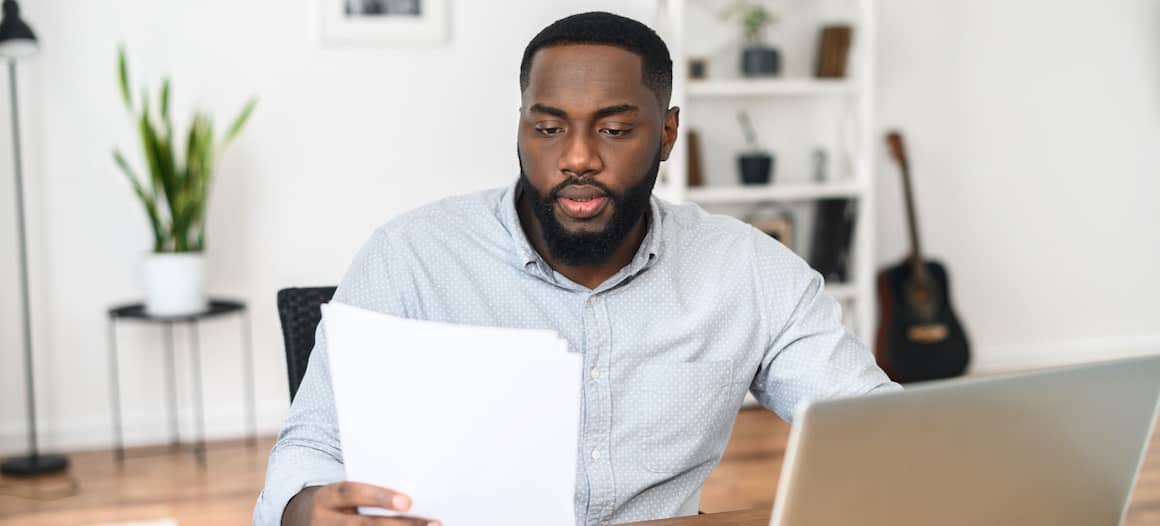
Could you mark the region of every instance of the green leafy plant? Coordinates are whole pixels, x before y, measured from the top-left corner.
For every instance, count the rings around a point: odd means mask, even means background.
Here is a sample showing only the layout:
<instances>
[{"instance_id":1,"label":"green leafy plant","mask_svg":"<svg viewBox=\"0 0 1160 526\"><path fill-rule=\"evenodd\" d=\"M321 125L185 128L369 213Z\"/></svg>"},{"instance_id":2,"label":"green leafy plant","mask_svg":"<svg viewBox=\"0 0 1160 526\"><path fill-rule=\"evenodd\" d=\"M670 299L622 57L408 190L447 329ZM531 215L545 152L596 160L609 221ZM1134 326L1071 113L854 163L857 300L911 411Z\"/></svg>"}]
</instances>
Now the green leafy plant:
<instances>
[{"instance_id":1,"label":"green leafy plant","mask_svg":"<svg viewBox=\"0 0 1160 526\"><path fill-rule=\"evenodd\" d=\"M119 148L113 150L114 161L127 178L146 212L153 231L153 251L157 253L176 252L201 252L205 245L205 214L210 186L219 157L242 129L253 111L257 101L250 98L219 141L215 136L212 117L208 112L195 111L187 133L176 135L170 113L170 82L167 77L161 84L156 110L151 105L148 91L143 88L140 102L132 98L125 50L121 48L118 55L118 76L122 100L140 136L148 179L139 177Z\"/></svg>"},{"instance_id":2,"label":"green leafy plant","mask_svg":"<svg viewBox=\"0 0 1160 526\"><path fill-rule=\"evenodd\" d=\"M719 16L724 20L736 17L740 20L745 39L752 42L759 39L764 28L777 22L777 17L774 13L759 2L751 0L736 0L720 11Z\"/></svg>"}]
</instances>

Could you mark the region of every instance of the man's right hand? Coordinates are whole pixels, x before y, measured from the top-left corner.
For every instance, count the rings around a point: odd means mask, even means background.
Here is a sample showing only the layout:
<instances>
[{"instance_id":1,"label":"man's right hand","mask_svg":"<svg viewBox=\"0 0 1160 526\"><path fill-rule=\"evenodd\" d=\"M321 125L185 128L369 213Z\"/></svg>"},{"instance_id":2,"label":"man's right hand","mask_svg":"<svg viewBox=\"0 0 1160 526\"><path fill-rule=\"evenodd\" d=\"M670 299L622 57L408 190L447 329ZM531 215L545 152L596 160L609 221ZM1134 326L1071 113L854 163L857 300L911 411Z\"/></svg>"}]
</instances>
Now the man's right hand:
<instances>
[{"instance_id":1,"label":"man's right hand","mask_svg":"<svg viewBox=\"0 0 1160 526\"><path fill-rule=\"evenodd\" d=\"M282 524L286 526L356 525L393 526L440 526L439 522L431 519L412 517L386 517L362 515L358 514L358 507L376 507L405 513L411 506L411 500L409 496L393 490L356 482L340 482L322 486L305 488L292 498L287 505L282 518Z\"/></svg>"}]
</instances>

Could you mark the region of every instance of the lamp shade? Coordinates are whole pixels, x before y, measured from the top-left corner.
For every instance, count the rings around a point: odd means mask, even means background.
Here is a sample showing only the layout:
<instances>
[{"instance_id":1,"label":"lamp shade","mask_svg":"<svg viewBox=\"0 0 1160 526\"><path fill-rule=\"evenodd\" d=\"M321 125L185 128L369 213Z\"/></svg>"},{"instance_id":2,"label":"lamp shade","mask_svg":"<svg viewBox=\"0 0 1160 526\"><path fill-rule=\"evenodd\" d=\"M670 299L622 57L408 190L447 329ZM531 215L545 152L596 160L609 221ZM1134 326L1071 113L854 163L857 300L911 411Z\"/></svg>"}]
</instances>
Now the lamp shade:
<instances>
[{"instance_id":1,"label":"lamp shade","mask_svg":"<svg viewBox=\"0 0 1160 526\"><path fill-rule=\"evenodd\" d=\"M2 18L0 18L0 57L11 59L17 59L34 54L37 50L37 39L31 28L20 16L19 7L15 0L3 0L2 9Z\"/></svg>"}]
</instances>

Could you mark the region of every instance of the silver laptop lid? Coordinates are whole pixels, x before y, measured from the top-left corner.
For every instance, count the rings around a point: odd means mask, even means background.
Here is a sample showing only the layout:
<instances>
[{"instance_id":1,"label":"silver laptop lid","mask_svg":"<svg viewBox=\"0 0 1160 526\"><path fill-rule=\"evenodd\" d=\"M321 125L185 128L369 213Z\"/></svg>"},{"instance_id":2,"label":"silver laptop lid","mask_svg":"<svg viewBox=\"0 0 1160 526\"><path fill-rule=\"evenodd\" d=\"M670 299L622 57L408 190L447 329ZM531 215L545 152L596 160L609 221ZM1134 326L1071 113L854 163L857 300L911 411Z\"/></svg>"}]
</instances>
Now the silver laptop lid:
<instances>
[{"instance_id":1,"label":"silver laptop lid","mask_svg":"<svg viewBox=\"0 0 1160 526\"><path fill-rule=\"evenodd\" d=\"M771 524L775 526L846 525L884 526L929 525L1113 525L1121 522L1155 422L1160 388L1160 355L1005 376L936 382L870 397L817 402L806 407L794 421Z\"/></svg>"}]
</instances>

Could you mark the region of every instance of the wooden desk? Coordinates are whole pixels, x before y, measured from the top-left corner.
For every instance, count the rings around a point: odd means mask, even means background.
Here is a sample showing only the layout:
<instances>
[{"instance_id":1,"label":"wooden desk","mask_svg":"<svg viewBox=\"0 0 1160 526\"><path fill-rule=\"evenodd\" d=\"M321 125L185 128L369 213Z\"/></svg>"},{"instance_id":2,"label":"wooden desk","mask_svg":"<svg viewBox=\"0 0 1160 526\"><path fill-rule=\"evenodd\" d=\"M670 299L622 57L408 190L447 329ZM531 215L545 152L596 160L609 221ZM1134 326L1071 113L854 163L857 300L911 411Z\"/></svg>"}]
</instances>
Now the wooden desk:
<instances>
[{"instance_id":1,"label":"wooden desk","mask_svg":"<svg viewBox=\"0 0 1160 526\"><path fill-rule=\"evenodd\" d=\"M632 523L623 526L767 526L770 520L771 508L717 513L695 516Z\"/></svg>"}]
</instances>

